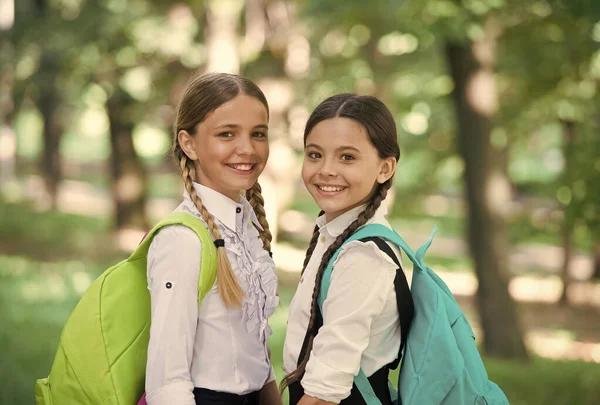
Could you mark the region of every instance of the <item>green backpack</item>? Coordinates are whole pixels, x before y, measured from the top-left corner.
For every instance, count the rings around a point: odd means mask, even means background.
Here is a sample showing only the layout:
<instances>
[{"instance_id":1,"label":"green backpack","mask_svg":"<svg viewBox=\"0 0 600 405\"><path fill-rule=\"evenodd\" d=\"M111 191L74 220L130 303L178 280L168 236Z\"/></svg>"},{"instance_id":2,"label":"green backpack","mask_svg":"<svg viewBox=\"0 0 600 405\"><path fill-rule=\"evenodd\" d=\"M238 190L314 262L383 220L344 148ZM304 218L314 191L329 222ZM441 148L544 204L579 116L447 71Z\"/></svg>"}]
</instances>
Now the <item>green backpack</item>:
<instances>
[{"instance_id":1,"label":"green backpack","mask_svg":"<svg viewBox=\"0 0 600 405\"><path fill-rule=\"evenodd\" d=\"M402 333L399 361L405 348L398 380L399 393L390 383L391 398L395 405L509 405L508 400L500 388L489 380L485 367L476 347L473 330L449 289L440 277L424 264L424 255L434 239L435 227L429 241L414 253L396 232L382 225L370 224L358 230L345 243L355 240L372 240L398 264L395 286ZM382 405L361 368L353 381L368 405ZM394 253L384 240L388 241L402 249L414 265L412 282L410 291L406 278ZM321 311L327 295L334 263L343 246L336 251L324 273L319 298L319 307Z\"/></svg>"},{"instance_id":2,"label":"green backpack","mask_svg":"<svg viewBox=\"0 0 600 405\"><path fill-rule=\"evenodd\" d=\"M198 288L198 305L215 283L216 274L217 254L210 234L201 220L188 213L172 213L157 224L147 235L130 257L110 268L94 281L82 297L69 318L62 332L57 352L49 376L36 382L35 392L37 405L135 405L144 392L146 363L151 314L150 296L147 286L147 254L152 240L157 231L165 226L177 224L191 228L198 236L202 245L201 267Z\"/></svg>"}]
</instances>

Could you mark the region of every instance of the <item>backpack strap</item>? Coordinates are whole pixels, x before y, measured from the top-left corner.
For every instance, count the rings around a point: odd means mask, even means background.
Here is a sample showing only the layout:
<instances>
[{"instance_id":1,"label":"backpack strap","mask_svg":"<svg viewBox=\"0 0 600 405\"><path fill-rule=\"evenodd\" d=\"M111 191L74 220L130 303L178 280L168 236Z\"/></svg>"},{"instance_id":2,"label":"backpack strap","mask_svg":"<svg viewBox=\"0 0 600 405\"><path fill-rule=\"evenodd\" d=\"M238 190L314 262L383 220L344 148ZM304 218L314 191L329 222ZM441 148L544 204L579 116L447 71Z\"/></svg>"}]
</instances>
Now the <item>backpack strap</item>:
<instances>
[{"instance_id":1,"label":"backpack strap","mask_svg":"<svg viewBox=\"0 0 600 405\"><path fill-rule=\"evenodd\" d=\"M202 221L191 214L183 212L176 212L170 214L164 218L151 230L147 234L133 253L127 260L130 261L146 258L151 242L158 231L164 227L171 225L182 225L194 231L200 240L201 244L201 266L198 284L198 306L213 286L216 279L217 257L217 251L211 234Z\"/></svg>"},{"instance_id":2,"label":"backpack strap","mask_svg":"<svg viewBox=\"0 0 600 405\"><path fill-rule=\"evenodd\" d=\"M385 240L379 237L368 237L359 240L363 242L372 241L377 245L379 249L388 255L395 263L397 267L394 284L396 295L396 301L400 320L401 334L401 342L398 356L394 362L389 365L389 369L396 369L402 357L403 350L406 346L408 335L414 314L414 305L411 293L408 284L406 276L400 263L394 252Z\"/></svg>"},{"instance_id":3,"label":"backpack strap","mask_svg":"<svg viewBox=\"0 0 600 405\"><path fill-rule=\"evenodd\" d=\"M393 230L381 224L368 224L361 228L347 239L344 243L334 254L329 262L322 279L320 293L318 299L319 308L322 310L331 281L331 277L333 269L333 264L341 252L345 244L355 240L361 240L367 238L374 238L387 240L401 248L414 265L414 271L429 271L424 262L424 256L432 241L437 228L434 226L432 234L429 240L415 253L401 237ZM367 405L382 405L374 392L372 387L362 369L359 369L359 374L353 379ZM410 327L404 328L402 324L402 316L401 319L401 329L402 331L401 352L407 340ZM404 297L410 297L410 304L413 309L410 317L411 321L414 315L414 305L412 302L412 295L404 293L400 293L400 300ZM396 392L390 384L392 397L399 403L401 403ZM409 304L402 302L401 304L397 301L399 312ZM404 275L404 281L408 290L408 285ZM397 288L396 283L395 279L395 288ZM397 292L397 299L399 295Z\"/></svg>"}]
</instances>

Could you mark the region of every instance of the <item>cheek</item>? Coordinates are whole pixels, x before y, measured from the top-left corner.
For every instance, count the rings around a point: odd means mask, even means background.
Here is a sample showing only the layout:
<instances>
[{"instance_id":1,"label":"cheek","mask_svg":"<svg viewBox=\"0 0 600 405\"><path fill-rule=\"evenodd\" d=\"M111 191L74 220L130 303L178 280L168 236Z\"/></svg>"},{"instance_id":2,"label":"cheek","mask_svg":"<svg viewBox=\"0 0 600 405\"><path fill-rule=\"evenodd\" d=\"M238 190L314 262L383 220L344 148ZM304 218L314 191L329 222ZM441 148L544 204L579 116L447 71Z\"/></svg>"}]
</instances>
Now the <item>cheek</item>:
<instances>
[{"instance_id":1,"label":"cheek","mask_svg":"<svg viewBox=\"0 0 600 405\"><path fill-rule=\"evenodd\" d=\"M260 148L257 148L259 154L265 165L270 155L270 150L268 142L265 142L258 147Z\"/></svg>"},{"instance_id":2,"label":"cheek","mask_svg":"<svg viewBox=\"0 0 600 405\"><path fill-rule=\"evenodd\" d=\"M306 183L307 185L309 181L311 176L312 176L312 171L309 164L305 161L304 161L302 166L301 175L302 179L306 186Z\"/></svg>"},{"instance_id":3,"label":"cheek","mask_svg":"<svg viewBox=\"0 0 600 405\"><path fill-rule=\"evenodd\" d=\"M196 150L206 158L212 160L210 161L215 161L227 155L227 144L223 142L219 142L218 140L211 138L199 140L198 144L198 148Z\"/></svg>"},{"instance_id":4,"label":"cheek","mask_svg":"<svg viewBox=\"0 0 600 405\"><path fill-rule=\"evenodd\" d=\"M378 171L372 167L367 168L363 167L361 168L357 166L347 173L347 180L356 184L359 184L361 188L370 189L374 185L377 180Z\"/></svg>"}]
</instances>

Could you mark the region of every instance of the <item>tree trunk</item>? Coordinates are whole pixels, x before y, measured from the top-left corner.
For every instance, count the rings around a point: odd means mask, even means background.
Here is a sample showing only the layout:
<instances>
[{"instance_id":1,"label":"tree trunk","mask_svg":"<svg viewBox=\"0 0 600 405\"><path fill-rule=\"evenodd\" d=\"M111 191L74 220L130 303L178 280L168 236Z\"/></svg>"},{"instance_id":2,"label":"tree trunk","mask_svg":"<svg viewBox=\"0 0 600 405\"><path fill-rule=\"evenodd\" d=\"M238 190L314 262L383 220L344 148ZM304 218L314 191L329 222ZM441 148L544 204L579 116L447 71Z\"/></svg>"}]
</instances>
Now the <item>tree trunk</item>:
<instances>
[{"instance_id":1,"label":"tree trunk","mask_svg":"<svg viewBox=\"0 0 600 405\"><path fill-rule=\"evenodd\" d=\"M15 177L16 155L16 135L13 126L13 121L15 108L13 91L15 83L15 67L12 61L14 57L14 50L12 44L8 41L0 42L0 46L3 52L9 55L10 59L6 60L0 67L0 120L1 124L0 129L0 190L5 185L12 182Z\"/></svg>"},{"instance_id":2,"label":"tree trunk","mask_svg":"<svg viewBox=\"0 0 600 405\"><path fill-rule=\"evenodd\" d=\"M133 134L134 124L129 110L133 102L129 95L117 88L109 99L107 105L110 127L110 136L112 153L110 160L110 168L112 180L112 190L115 207L115 225L118 230L131 229L140 229L144 230L148 228L145 212L147 196L147 184L145 170L136 153L133 142Z\"/></svg>"},{"instance_id":3,"label":"tree trunk","mask_svg":"<svg viewBox=\"0 0 600 405\"><path fill-rule=\"evenodd\" d=\"M600 242L596 242L594 245L594 267L592 275L592 278L596 280L600 280Z\"/></svg>"},{"instance_id":4,"label":"tree trunk","mask_svg":"<svg viewBox=\"0 0 600 405\"><path fill-rule=\"evenodd\" d=\"M573 230L573 225L568 221L564 221L562 229L562 236L563 258L561 269L562 290L559 302L561 306L569 306L568 293L568 289L571 281L569 272L572 254Z\"/></svg>"},{"instance_id":5,"label":"tree trunk","mask_svg":"<svg viewBox=\"0 0 600 405\"><path fill-rule=\"evenodd\" d=\"M207 52L208 56L206 72L220 72L238 74L240 69L240 64L238 48L238 29L241 12L244 4L243 0L210 0L207 4Z\"/></svg>"},{"instance_id":6,"label":"tree trunk","mask_svg":"<svg viewBox=\"0 0 600 405\"><path fill-rule=\"evenodd\" d=\"M267 31L267 24L264 0L246 0L245 15L245 34L243 39L242 58L246 60L250 59L251 60L255 59L262 50L265 44Z\"/></svg>"},{"instance_id":7,"label":"tree trunk","mask_svg":"<svg viewBox=\"0 0 600 405\"><path fill-rule=\"evenodd\" d=\"M270 103L270 115L269 119L270 135L270 154L269 161L259 180L262 187L266 214L274 244L278 239L279 215L290 204L293 199L295 188L295 183L289 180L295 176L294 153L290 145L290 130L289 113L293 103L294 86L290 78L289 71L291 54L290 50L295 19L293 7L283 2L272 2L268 4L262 3L263 11L255 10L253 15L267 15L268 29L266 37L269 53L263 53L264 57L269 59L267 63L263 63L268 69L264 69L258 84L265 94ZM254 7L261 5L257 1Z\"/></svg>"},{"instance_id":8,"label":"tree trunk","mask_svg":"<svg viewBox=\"0 0 600 405\"><path fill-rule=\"evenodd\" d=\"M451 43L446 44L446 54L455 86L453 93L458 126L458 148L465 164L464 176L468 215L468 241L479 283L477 298L484 336L484 349L487 354L501 357L526 359L528 355L523 338L523 334L516 307L508 291L508 245L506 240L503 218L504 203L497 198L506 198L505 190L496 172L501 170L491 144L492 117L497 110L497 96L493 74L495 36L490 33L490 28L486 26L486 37L478 42L461 44Z\"/></svg>"},{"instance_id":9,"label":"tree trunk","mask_svg":"<svg viewBox=\"0 0 600 405\"><path fill-rule=\"evenodd\" d=\"M65 111L61 110L62 97L57 86L57 76L59 72L59 62L54 55L44 51L41 59L40 66L40 72L42 72L39 101L38 106L43 119L43 147L40 164L40 168L51 207L56 208L57 202L58 186L62 178L60 151L60 142L65 129Z\"/></svg>"},{"instance_id":10,"label":"tree trunk","mask_svg":"<svg viewBox=\"0 0 600 405\"><path fill-rule=\"evenodd\" d=\"M560 304L564 306L568 305L568 290L570 282L570 277L569 272L572 252L573 236L573 221L569 204L563 207L564 216L562 228L563 254L563 262L561 268L561 277L563 288L560 299ZM572 188L574 180L573 177L574 174L572 169L574 144L575 140L575 123L571 121L561 121L563 129L564 137L564 147L563 151L565 158L564 184Z\"/></svg>"}]
</instances>

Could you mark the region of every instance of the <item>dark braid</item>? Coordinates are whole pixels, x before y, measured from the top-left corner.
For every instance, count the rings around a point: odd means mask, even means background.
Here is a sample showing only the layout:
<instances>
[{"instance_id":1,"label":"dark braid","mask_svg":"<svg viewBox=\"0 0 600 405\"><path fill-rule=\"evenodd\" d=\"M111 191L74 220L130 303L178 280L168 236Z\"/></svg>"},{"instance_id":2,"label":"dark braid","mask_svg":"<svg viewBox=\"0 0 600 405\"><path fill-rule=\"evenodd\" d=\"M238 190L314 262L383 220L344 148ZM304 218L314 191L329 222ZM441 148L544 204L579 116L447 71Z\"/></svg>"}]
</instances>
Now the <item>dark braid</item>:
<instances>
[{"instance_id":1,"label":"dark braid","mask_svg":"<svg viewBox=\"0 0 600 405\"><path fill-rule=\"evenodd\" d=\"M306 254L301 273L301 275L303 274L311 258L317 243L319 235L319 226L315 225L313 232ZM319 217L325 213L321 210L318 216Z\"/></svg>"},{"instance_id":2,"label":"dark braid","mask_svg":"<svg viewBox=\"0 0 600 405\"><path fill-rule=\"evenodd\" d=\"M392 158L397 162L400 157L400 149L398 144L396 127L393 115L383 102L374 97L368 96L360 96L353 94L348 93L344 94L338 94L328 98L319 104L308 119L304 132L304 147L306 147L308 137L316 125L325 120L341 117L353 120L364 128L372 145L376 148L380 159L387 159ZM315 279L315 284L312 296L310 318L308 328L308 345L306 354L296 369L282 380L280 384L281 393L291 384L302 379L312 350L312 345L317 332L316 327L318 298L324 271L334 254L351 235L368 222L384 200L392 183L393 171L390 178L380 185L376 185L364 211L358 215L357 219L336 239L323 255ZM311 258L318 238L318 229L315 228L303 267L303 273Z\"/></svg>"},{"instance_id":3,"label":"dark braid","mask_svg":"<svg viewBox=\"0 0 600 405\"><path fill-rule=\"evenodd\" d=\"M386 196L392 182L391 178L385 182L377 186L376 190L366 207L358 216L356 220L351 223L342 234L338 236L332 244L323 255L319 268L316 275L311 304L310 318L308 328L310 334L306 354L303 360L296 370L284 377L280 384L280 392L282 393L288 386L297 381L300 381L304 374L306 366L308 362L314 339L317 333L315 329L317 314L318 299L320 292L322 278L329 262L335 253L351 235L364 225L372 218ZM310 258L307 251L304 268ZM315 232L311 241L316 240L315 235L319 232Z\"/></svg>"}]
</instances>

